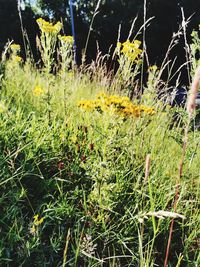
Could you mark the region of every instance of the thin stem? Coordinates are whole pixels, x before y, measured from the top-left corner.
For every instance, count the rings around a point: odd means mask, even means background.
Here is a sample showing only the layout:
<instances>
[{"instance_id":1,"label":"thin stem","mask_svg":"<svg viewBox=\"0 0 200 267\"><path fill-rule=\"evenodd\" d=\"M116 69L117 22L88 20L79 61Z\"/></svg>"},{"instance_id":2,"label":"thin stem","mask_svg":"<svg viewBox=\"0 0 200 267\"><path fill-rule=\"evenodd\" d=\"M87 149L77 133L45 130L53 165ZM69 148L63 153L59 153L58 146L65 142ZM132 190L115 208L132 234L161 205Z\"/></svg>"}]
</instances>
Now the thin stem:
<instances>
[{"instance_id":1,"label":"thin stem","mask_svg":"<svg viewBox=\"0 0 200 267\"><path fill-rule=\"evenodd\" d=\"M27 56L26 44L24 36L24 31L22 18L21 11L20 5L21 7L21 2L22 1L18 0L17 5L20 22L20 25L22 33L23 42L25 51L25 55Z\"/></svg>"},{"instance_id":2,"label":"thin stem","mask_svg":"<svg viewBox=\"0 0 200 267\"><path fill-rule=\"evenodd\" d=\"M100 6L101 0L99 0L95 9L91 22L89 29L89 30L86 41L84 52L84 57L85 57L87 50L90 36L92 29L92 28L94 21L95 18L98 13L98 10Z\"/></svg>"},{"instance_id":3,"label":"thin stem","mask_svg":"<svg viewBox=\"0 0 200 267\"><path fill-rule=\"evenodd\" d=\"M141 75L141 88L143 87L143 83L144 67L144 57L145 53L144 51L146 51L146 45L145 41L146 35L146 3L147 5L146 0L144 0L144 15L143 19L144 19L143 23L144 27L143 31L143 58L142 62Z\"/></svg>"}]
</instances>

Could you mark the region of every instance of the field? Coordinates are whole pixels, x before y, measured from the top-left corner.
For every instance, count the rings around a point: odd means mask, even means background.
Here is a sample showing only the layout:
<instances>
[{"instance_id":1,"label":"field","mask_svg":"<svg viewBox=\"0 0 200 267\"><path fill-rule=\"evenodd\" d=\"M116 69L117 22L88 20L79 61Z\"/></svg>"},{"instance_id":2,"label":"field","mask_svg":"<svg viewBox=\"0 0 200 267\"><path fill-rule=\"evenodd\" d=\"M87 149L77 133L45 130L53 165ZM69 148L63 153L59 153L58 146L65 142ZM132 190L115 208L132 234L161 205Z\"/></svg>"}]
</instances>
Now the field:
<instances>
[{"instance_id":1,"label":"field","mask_svg":"<svg viewBox=\"0 0 200 267\"><path fill-rule=\"evenodd\" d=\"M26 60L21 58L19 45L9 43L2 55L1 65L0 120L0 266L82 266L89 267L106 266L113 267L138 266L142 267L159 266L186 266L197 267L200 263L199 251L200 245L199 187L200 135L196 118L190 119L183 108L170 106L167 99L168 84L162 88L164 97L158 99L157 92L160 88L159 82L164 68L170 68L170 62L163 62L163 67L149 66L146 85L138 78L143 69L144 55L141 42L135 40L117 44L114 54L119 66L116 72L107 70L106 65L107 56L97 55L97 59L88 66L83 62L78 68L74 63L71 37L58 36L61 24L52 25L39 18L38 23L41 30L41 34L38 46L43 60L35 65L28 50ZM193 68L198 64L191 53ZM140 88L140 84L146 87L142 95ZM58 55L55 61L55 48ZM194 53L197 48L192 47Z\"/></svg>"}]
</instances>

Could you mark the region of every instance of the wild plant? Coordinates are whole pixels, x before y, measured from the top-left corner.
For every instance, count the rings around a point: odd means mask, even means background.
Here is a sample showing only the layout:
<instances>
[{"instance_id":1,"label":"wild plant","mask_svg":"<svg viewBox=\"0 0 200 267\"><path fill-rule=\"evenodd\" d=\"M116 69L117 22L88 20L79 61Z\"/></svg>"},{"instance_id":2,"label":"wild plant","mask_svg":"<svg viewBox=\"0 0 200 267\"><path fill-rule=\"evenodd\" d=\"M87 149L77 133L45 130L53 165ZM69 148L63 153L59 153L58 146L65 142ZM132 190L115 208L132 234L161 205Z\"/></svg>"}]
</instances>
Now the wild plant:
<instances>
[{"instance_id":1,"label":"wild plant","mask_svg":"<svg viewBox=\"0 0 200 267\"><path fill-rule=\"evenodd\" d=\"M41 32L41 36L40 37L38 46L40 49L42 59L47 72L48 73L50 73L54 59L55 50L57 39L57 37L62 27L62 23L61 22L57 22L57 23L53 25L52 23L48 22L41 18L37 19L37 21L38 24Z\"/></svg>"},{"instance_id":2,"label":"wild plant","mask_svg":"<svg viewBox=\"0 0 200 267\"><path fill-rule=\"evenodd\" d=\"M133 85L133 82L138 74L141 67L142 61L142 52L143 52L140 48L141 43L138 39L133 41L128 40L122 43L118 41L115 51L115 53L117 57L119 65L119 67L116 74L116 79L119 83L119 86L124 86L124 89L128 88L131 85Z\"/></svg>"},{"instance_id":3,"label":"wild plant","mask_svg":"<svg viewBox=\"0 0 200 267\"><path fill-rule=\"evenodd\" d=\"M63 36L59 35L58 38L60 42L59 50L59 54L61 58L61 72L64 73L68 72L70 69L71 68L72 70L74 62L73 61L74 58L73 53L73 45L74 41L72 36Z\"/></svg>"}]
</instances>

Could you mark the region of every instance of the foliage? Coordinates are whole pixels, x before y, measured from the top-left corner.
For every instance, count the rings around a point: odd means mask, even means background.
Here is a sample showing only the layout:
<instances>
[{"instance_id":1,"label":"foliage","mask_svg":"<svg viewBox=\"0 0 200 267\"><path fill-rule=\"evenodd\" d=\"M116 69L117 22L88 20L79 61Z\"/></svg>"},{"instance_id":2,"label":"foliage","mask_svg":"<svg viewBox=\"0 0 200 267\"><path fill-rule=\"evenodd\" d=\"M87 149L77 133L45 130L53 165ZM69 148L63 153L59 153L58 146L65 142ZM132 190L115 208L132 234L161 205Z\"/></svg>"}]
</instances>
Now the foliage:
<instances>
[{"instance_id":1,"label":"foliage","mask_svg":"<svg viewBox=\"0 0 200 267\"><path fill-rule=\"evenodd\" d=\"M16 43L23 44L23 37L20 22L18 7L17 3L19 3L15 0L1 0L0 9L0 25L1 23L0 32L0 37L1 35L0 44L0 50L1 52L4 48L4 47L8 40L12 40L13 39ZM35 55L35 39L37 32L37 26L35 20L35 15L33 11L31 6L28 4L26 4L21 12L24 30L25 28L27 32L27 38L28 36L31 46L31 51L32 49Z\"/></svg>"}]
</instances>

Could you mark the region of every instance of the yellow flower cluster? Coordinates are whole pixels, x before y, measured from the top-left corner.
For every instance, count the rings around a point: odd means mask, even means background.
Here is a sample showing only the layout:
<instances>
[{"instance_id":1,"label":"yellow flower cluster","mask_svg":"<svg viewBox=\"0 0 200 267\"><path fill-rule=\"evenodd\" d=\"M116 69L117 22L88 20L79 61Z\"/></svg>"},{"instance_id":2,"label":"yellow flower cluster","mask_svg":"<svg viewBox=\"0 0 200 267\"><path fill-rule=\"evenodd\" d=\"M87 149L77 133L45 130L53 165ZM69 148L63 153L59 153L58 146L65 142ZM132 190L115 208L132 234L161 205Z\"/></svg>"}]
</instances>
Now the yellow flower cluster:
<instances>
[{"instance_id":1,"label":"yellow flower cluster","mask_svg":"<svg viewBox=\"0 0 200 267\"><path fill-rule=\"evenodd\" d=\"M12 57L13 61L18 62L18 63L22 62L22 57L21 57L17 55L13 56Z\"/></svg>"},{"instance_id":2,"label":"yellow flower cluster","mask_svg":"<svg viewBox=\"0 0 200 267\"><path fill-rule=\"evenodd\" d=\"M44 93L44 91L40 86L36 86L33 91L33 93L35 96L39 96Z\"/></svg>"},{"instance_id":3,"label":"yellow flower cluster","mask_svg":"<svg viewBox=\"0 0 200 267\"><path fill-rule=\"evenodd\" d=\"M54 26L52 23L48 22L41 18L37 19L37 22L41 31L45 33L54 34L58 34L60 31L62 27L62 23L61 22L57 22Z\"/></svg>"},{"instance_id":4,"label":"yellow flower cluster","mask_svg":"<svg viewBox=\"0 0 200 267\"><path fill-rule=\"evenodd\" d=\"M19 56L20 49L20 45L18 44L13 43L13 44L10 45L11 53L11 58L12 62L17 63L19 63L23 61L22 57Z\"/></svg>"},{"instance_id":5,"label":"yellow flower cluster","mask_svg":"<svg viewBox=\"0 0 200 267\"><path fill-rule=\"evenodd\" d=\"M32 226L30 229L30 233L34 235L35 235L36 231L38 228L38 226L42 224L44 220L44 218L43 217L39 219L39 215L37 214L34 216L33 217L34 220Z\"/></svg>"},{"instance_id":6,"label":"yellow flower cluster","mask_svg":"<svg viewBox=\"0 0 200 267\"><path fill-rule=\"evenodd\" d=\"M17 44L14 43L10 45L10 47L13 52L17 52L20 51L20 46L21 45Z\"/></svg>"},{"instance_id":7,"label":"yellow flower cluster","mask_svg":"<svg viewBox=\"0 0 200 267\"><path fill-rule=\"evenodd\" d=\"M40 218L39 220L39 215L37 214L33 217L34 219L34 223L33 221L34 225L36 225L37 226L43 223L44 219L45 218Z\"/></svg>"},{"instance_id":8,"label":"yellow flower cluster","mask_svg":"<svg viewBox=\"0 0 200 267\"><path fill-rule=\"evenodd\" d=\"M59 35L58 37L61 42L68 44L73 45L74 40L73 36L63 36Z\"/></svg>"},{"instance_id":9,"label":"yellow flower cluster","mask_svg":"<svg viewBox=\"0 0 200 267\"><path fill-rule=\"evenodd\" d=\"M159 68L155 65L151 65L153 66L150 66L148 70L154 72L156 72L158 69Z\"/></svg>"},{"instance_id":10,"label":"yellow flower cluster","mask_svg":"<svg viewBox=\"0 0 200 267\"><path fill-rule=\"evenodd\" d=\"M124 97L117 95L108 95L104 93L100 93L95 100L82 100L78 102L78 106L86 110L91 111L96 110L100 112L105 112L111 110L115 112L117 114L125 117L130 116L140 117L143 113L145 113L149 115L151 115L155 114L155 112L154 108L149 107L142 105L134 105L128 97Z\"/></svg>"},{"instance_id":11,"label":"yellow flower cluster","mask_svg":"<svg viewBox=\"0 0 200 267\"><path fill-rule=\"evenodd\" d=\"M119 55L122 54L126 56L129 60L133 61L137 60L142 53L142 50L138 47L140 47L141 43L139 40L135 40L132 42L129 41L131 40L127 40L127 41L123 43L119 42L117 44L117 51Z\"/></svg>"}]
</instances>

